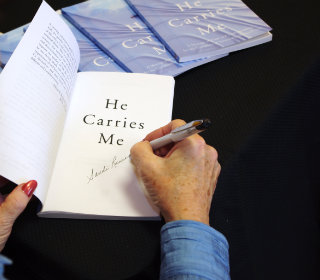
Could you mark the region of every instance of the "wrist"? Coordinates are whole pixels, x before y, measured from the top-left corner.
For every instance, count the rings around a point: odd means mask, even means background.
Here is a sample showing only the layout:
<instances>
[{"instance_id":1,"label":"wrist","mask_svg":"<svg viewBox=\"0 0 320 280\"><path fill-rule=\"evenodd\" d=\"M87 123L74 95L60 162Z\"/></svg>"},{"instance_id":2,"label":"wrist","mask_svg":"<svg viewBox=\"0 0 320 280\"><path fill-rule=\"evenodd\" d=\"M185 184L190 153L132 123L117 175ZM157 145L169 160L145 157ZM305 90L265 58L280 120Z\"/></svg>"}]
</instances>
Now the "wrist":
<instances>
[{"instance_id":1,"label":"wrist","mask_svg":"<svg viewBox=\"0 0 320 280\"><path fill-rule=\"evenodd\" d=\"M183 213L167 214L168 215L163 214L166 224L167 223L175 221L186 220L198 222L200 222L209 226L209 215L207 214L201 214L189 213L181 212Z\"/></svg>"}]
</instances>

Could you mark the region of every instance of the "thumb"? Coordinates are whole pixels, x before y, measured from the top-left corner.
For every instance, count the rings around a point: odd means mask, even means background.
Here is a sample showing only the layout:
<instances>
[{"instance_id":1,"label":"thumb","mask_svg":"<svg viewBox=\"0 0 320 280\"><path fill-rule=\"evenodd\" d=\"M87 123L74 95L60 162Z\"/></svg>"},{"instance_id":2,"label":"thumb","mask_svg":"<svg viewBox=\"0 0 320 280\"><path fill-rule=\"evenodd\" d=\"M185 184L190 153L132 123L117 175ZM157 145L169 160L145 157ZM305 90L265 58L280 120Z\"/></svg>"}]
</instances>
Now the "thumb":
<instances>
[{"instance_id":1,"label":"thumb","mask_svg":"<svg viewBox=\"0 0 320 280\"><path fill-rule=\"evenodd\" d=\"M0 205L0 252L4 246L6 241L10 234L13 224L16 219L22 212L26 207L37 185L36 181L32 180L24 184L18 185L6 198Z\"/></svg>"},{"instance_id":2,"label":"thumb","mask_svg":"<svg viewBox=\"0 0 320 280\"><path fill-rule=\"evenodd\" d=\"M16 218L20 215L27 205L34 191L37 186L37 182L34 180L32 180L24 184L19 185L8 195L4 201L0 206L0 221L4 219L8 221L10 221L14 222Z\"/></svg>"}]
</instances>

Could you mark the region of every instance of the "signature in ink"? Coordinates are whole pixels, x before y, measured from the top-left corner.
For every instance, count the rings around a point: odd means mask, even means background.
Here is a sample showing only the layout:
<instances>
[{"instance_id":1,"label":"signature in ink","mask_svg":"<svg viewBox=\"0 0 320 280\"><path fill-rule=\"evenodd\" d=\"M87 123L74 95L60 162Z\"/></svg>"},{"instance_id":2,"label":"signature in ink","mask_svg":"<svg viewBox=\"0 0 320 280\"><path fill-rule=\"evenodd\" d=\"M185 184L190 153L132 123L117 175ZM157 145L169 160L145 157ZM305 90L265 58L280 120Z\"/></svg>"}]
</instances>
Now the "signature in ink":
<instances>
[{"instance_id":1,"label":"signature in ink","mask_svg":"<svg viewBox=\"0 0 320 280\"><path fill-rule=\"evenodd\" d=\"M89 176L87 176L88 182L87 182L88 184L92 181L106 172L117 167L123 162L131 156L127 156L123 158L119 159L118 160L116 156L114 156L111 162L111 164L106 164L101 168L97 170L91 169L91 172Z\"/></svg>"},{"instance_id":2,"label":"signature in ink","mask_svg":"<svg viewBox=\"0 0 320 280\"><path fill-rule=\"evenodd\" d=\"M115 155L112 161L111 168L115 168L124 161L128 158L130 157L128 156L127 156L119 160L118 161L116 156Z\"/></svg>"}]
</instances>

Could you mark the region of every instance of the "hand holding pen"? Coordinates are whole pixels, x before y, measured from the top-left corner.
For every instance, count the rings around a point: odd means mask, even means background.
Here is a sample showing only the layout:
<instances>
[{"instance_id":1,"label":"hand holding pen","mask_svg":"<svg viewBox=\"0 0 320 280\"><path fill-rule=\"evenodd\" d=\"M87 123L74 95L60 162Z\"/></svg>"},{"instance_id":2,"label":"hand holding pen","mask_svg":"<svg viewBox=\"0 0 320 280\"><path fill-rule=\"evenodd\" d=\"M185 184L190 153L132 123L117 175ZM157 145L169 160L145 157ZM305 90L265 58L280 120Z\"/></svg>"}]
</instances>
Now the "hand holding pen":
<instances>
[{"instance_id":1,"label":"hand holding pen","mask_svg":"<svg viewBox=\"0 0 320 280\"><path fill-rule=\"evenodd\" d=\"M212 147L206 144L203 138L197 134L204 129L198 126L204 123L200 121L195 121L188 124L181 120L174 120L167 125L154 131L146 136L145 141L138 143L131 148L131 159L137 171L137 175L141 178L152 201L159 207L162 214L167 222L182 219L193 220L209 224L209 213L212 197L221 168L217 158L218 156L216 150ZM177 141L177 134L183 137ZM159 142L163 143L159 146L154 145ZM162 140L155 141L153 140L162 138ZM189 133L194 135L186 137ZM160 156L156 155L153 148Z\"/></svg>"}]
</instances>

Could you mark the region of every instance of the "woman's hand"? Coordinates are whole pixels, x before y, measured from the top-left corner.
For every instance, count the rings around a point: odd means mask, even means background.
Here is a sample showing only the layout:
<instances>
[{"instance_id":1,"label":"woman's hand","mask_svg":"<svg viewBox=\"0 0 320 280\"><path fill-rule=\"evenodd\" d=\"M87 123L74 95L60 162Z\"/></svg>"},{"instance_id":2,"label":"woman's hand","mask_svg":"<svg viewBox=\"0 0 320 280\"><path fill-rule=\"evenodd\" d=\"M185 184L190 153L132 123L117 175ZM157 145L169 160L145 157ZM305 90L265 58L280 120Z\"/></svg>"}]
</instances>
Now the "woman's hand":
<instances>
[{"instance_id":1,"label":"woman's hand","mask_svg":"<svg viewBox=\"0 0 320 280\"><path fill-rule=\"evenodd\" d=\"M213 195L221 168L218 159L217 151L212 147L206 144L203 138L196 134L188 137L180 142L161 148L154 153L148 141L158 138L169 133L175 128L185 124L183 120L174 120L167 125L153 132L146 136L146 141L138 143L131 148L131 159L136 169L138 175L142 180L150 197L155 205L159 207L162 214L167 222L178 220L193 220L209 224L209 212Z\"/></svg>"},{"instance_id":2,"label":"woman's hand","mask_svg":"<svg viewBox=\"0 0 320 280\"><path fill-rule=\"evenodd\" d=\"M11 232L13 224L16 219L23 211L26 207L31 198L34 191L37 186L37 182L33 180L26 183L18 185L11 193L6 196L6 197L0 194L0 252L2 251L9 236Z\"/></svg>"}]
</instances>

